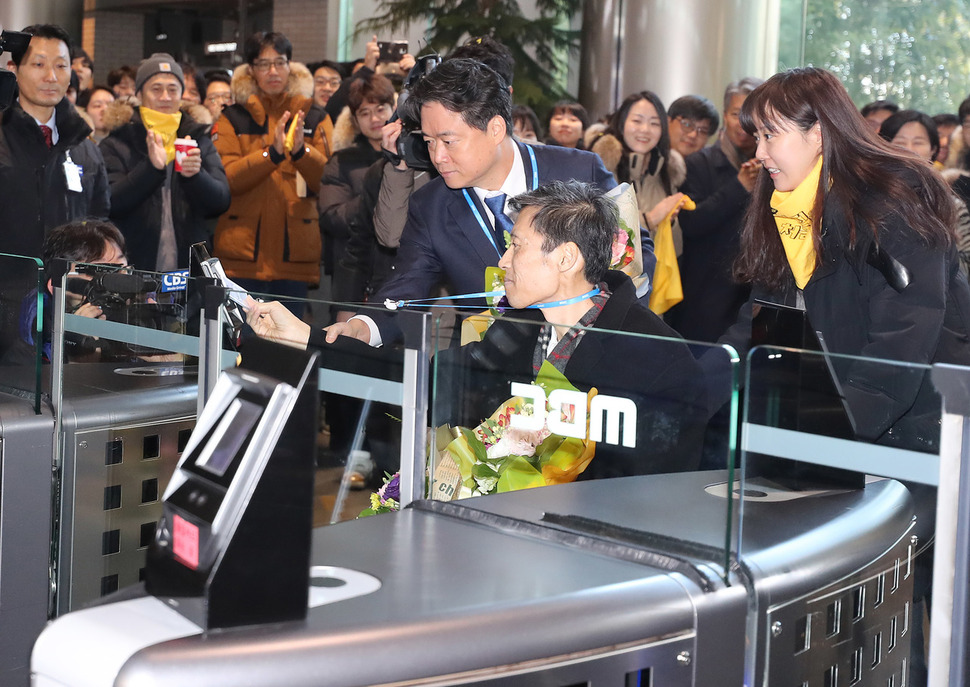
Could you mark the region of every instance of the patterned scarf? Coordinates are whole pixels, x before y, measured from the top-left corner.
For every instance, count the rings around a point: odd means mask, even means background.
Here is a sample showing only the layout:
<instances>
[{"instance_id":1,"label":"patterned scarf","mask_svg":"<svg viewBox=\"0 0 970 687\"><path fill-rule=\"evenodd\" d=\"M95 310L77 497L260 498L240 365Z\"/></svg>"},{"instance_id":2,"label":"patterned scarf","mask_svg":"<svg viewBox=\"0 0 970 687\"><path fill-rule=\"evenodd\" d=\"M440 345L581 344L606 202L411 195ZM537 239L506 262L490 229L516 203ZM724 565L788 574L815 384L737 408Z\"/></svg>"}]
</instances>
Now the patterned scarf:
<instances>
[{"instance_id":1,"label":"patterned scarf","mask_svg":"<svg viewBox=\"0 0 970 687\"><path fill-rule=\"evenodd\" d=\"M822 159L820 155L814 168L794 191L786 192L774 190L770 202L771 208L785 251L790 266L799 289L804 289L816 268L816 254L813 240L811 212L815 202L822 166Z\"/></svg>"},{"instance_id":2,"label":"patterned scarf","mask_svg":"<svg viewBox=\"0 0 970 687\"><path fill-rule=\"evenodd\" d=\"M611 294L606 284L602 281L599 285L600 293L591 297L593 305L582 317L577 324L570 328L566 333L556 344L547 357L546 352L552 335L553 327L549 323L543 326L537 341L533 359L533 373L537 375L544 360L548 360L560 373L565 374L565 369L572 355L578 346L585 332L585 328L591 327L601 312Z\"/></svg>"}]
</instances>

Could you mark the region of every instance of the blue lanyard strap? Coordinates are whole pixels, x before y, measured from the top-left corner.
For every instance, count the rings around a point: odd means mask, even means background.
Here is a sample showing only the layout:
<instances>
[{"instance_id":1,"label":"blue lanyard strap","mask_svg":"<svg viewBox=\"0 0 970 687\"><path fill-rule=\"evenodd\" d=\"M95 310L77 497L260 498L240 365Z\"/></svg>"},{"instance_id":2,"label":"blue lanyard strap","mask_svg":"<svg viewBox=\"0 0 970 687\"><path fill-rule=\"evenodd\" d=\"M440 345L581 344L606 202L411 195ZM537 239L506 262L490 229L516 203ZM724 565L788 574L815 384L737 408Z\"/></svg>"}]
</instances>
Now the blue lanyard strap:
<instances>
[{"instance_id":1,"label":"blue lanyard strap","mask_svg":"<svg viewBox=\"0 0 970 687\"><path fill-rule=\"evenodd\" d=\"M491 291L421 299L399 300L385 299L384 306L391 311L402 307L419 306L445 300L457 300L492 297L505 296L505 290L495 290ZM568 299L547 303L542 303L526 306L530 309L541 309L559 307L583 301L601 293L600 287L595 287L586 293ZM458 305L446 305L442 307L462 307Z\"/></svg>"},{"instance_id":2,"label":"blue lanyard strap","mask_svg":"<svg viewBox=\"0 0 970 687\"><path fill-rule=\"evenodd\" d=\"M470 208L484 234L500 258L504 252L500 249L496 243L493 233L476 205L470 195L467 188L463 188L462 192L467 204ZM532 190L536 190L539 183L537 161L534 151L531 146L525 146L530 158L532 170Z\"/></svg>"}]
</instances>

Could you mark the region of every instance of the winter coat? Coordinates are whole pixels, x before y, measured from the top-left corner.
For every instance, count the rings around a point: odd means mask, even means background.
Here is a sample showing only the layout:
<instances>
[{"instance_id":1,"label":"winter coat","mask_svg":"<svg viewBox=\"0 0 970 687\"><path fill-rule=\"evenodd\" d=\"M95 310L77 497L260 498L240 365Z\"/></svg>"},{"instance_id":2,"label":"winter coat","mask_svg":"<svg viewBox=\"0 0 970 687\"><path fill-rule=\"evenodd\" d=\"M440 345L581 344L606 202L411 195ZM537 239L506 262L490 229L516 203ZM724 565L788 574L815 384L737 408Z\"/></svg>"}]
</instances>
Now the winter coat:
<instances>
[{"instance_id":1,"label":"winter coat","mask_svg":"<svg viewBox=\"0 0 970 687\"><path fill-rule=\"evenodd\" d=\"M59 136L58 141L49 151L38 124L16 102L0 116L0 252L41 258L45 235L52 229L67 222L89 218L107 219L110 207L109 186L102 157L96 145L88 137L92 131L68 101L64 98L55 108L55 123ZM69 159L80 169L81 192L69 191L64 163Z\"/></svg>"},{"instance_id":2,"label":"winter coat","mask_svg":"<svg viewBox=\"0 0 970 687\"><path fill-rule=\"evenodd\" d=\"M738 172L719 145L715 144L694 153L686 159L687 177L681 189L698 204L694 211L680 213L679 220L685 247L678 261L680 270L684 299L665 314L665 320L687 339L714 342L737 321L738 312L750 296L750 286L737 283L733 277L733 264L740 250L740 236L743 218L751 195L738 180Z\"/></svg>"},{"instance_id":3,"label":"winter coat","mask_svg":"<svg viewBox=\"0 0 970 687\"><path fill-rule=\"evenodd\" d=\"M895 213L887 217L878 229L878 243L861 218L856 218L858 240L854 248L848 246L849 228L847 218L834 208L826 207L822 225L823 259L802 291L804 308L813 331L820 332L830 353L928 365L937 362L970 365L970 286L960 270L956 247L931 247ZM855 359L835 361L848 405L854 417L858 437L913 448L932 446L939 434L940 401L927 375L895 367ZM792 276L784 287L775 292L756 286L737 323L720 341L735 346L743 358L751 341L751 322L756 300L798 307L798 291Z\"/></svg>"},{"instance_id":4,"label":"winter coat","mask_svg":"<svg viewBox=\"0 0 970 687\"><path fill-rule=\"evenodd\" d=\"M163 189L168 169L157 170L149 159L146 141L147 133L136 103L117 101L110 105L105 114L105 122L111 134L99 145L105 161L113 199L111 217L125 237L129 262L137 269L152 271L156 269L161 229ZM178 268L189 267L189 247L194 243L211 241L212 218L224 213L230 204L229 188L220 158L208 133L211 116L203 106L190 106L183 109L177 137L195 139L201 151L202 167L198 174L187 178L173 170L171 184L172 216L177 246Z\"/></svg>"},{"instance_id":5,"label":"winter coat","mask_svg":"<svg viewBox=\"0 0 970 687\"><path fill-rule=\"evenodd\" d=\"M619 183L628 182L635 188L643 226L647 227L646 216L657 204L669 195L676 193L686 178L686 165L682 156L671 148L668 161L658 154L656 166L650 171L651 155L633 155L624 150L622 142L610 133L603 133L597 137L597 127L591 127L589 142L591 151L600 155L606 168L612 173ZM682 250L682 242L679 228L675 220L673 228L675 247L678 256ZM669 193L664 189L660 174L665 165L667 166L671 189ZM624 175L621 166L625 166L629 178L620 178ZM651 227L651 236L657 228Z\"/></svg>"},{"instance_id":6,"label":"winter coat","mask_svg":"<svg viewBox=\"0 0 970 687\"><path fill-rule=\"evenodd\" d=\"M222 262L229 276L267 281L283 279L317 284L321 249L316 197L325 164L330 154L331 121L318 107L311 114L313 81L309 70L302 64L291 62L286 89L279 96L271 97L259 91L249 66L245 64L234 73L232 89L236 104L226 108L213 128L212 138L223 162L232 196L230 208L220 219L216 227L214 253ZM277 162L272 148L276 124L286 110L295 116L298 111L307 113L304 150Z\"/></svg>"}]
</instances>

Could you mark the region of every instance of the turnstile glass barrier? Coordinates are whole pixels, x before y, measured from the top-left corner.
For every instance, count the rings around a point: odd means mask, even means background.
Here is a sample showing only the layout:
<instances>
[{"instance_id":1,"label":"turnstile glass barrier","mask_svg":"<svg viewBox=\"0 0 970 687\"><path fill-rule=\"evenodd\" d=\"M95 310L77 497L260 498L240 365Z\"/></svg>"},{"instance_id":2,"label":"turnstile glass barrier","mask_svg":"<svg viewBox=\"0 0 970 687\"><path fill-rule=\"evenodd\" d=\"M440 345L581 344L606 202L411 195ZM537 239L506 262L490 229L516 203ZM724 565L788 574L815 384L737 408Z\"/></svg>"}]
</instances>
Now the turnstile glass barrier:
<instances>
[{"instance_id":1,"label":"turnstile glass barrier","mask_svg":"<svg viewBox=\"0 0 970 687\"><path fill-rule=\"evenodd\" d=\"M246 341L256 336L245 323L247 298L271 301L272 295L238 293L213 287L210 280L179 274L161 274L103 265L81 265L63 277L58 322L64 326L53 335L55 356L53 393L60 434L56 536L54 613L59 614L143 579L145 553L161 510L160 499L194 425L208 383L246 357ZM396 501L407 504L423 486L427 392L428 315L352 306L358 310L392 318L403 342L374 348L342 336L335 344L311 343L323 349L319 381L321 409L318 425L305 428L317 436L317 470L314 521L317 525L355 518L369 508L386 475L407 475ZM351 306L307 300L305 307L337 311Z\"/></svg>"},{"instance_id":2,"label":"turnstile glass barrier","mask_svg":"<svg viewBox=\"0 0 970 687\"><path fill-rule=\"evenodd\" d=\"M428 473L428 495L440 508L503 509L500 501L469 498L530 489L530 498L518 498L504 516L582 534L633 540L716 565L725 580L729 574L732 543L733 500L726 497L733 489L738 360L731 348L597 328L552 327L537 312L534 320L477 314L462 321L456 330L436 336ZM642 476L638 490L615 491L616 498L587 501L571 502L572 484L594 480L605 493L614 488L613 478ZM712 399L724 402L724 412L711 415Z\"/></svg>"},{"instance_id":3,"label":"turnstile glass barrier","mask_svg":"<svg viewBox=\"0 0 970 687\"><path fill-rule=\"evenodd\" d=\"M44 340L44 319L50 317L49 299L45 298L46 286L42 263L39 259L0 253L0 366L3 370L0 380L0 390L27 398L32 403L35 413L40 413L43 391L42 364L49 355L49 341Z\"/></svg>"},{"instance_id":4,"label":"turnstile glass barrier","mask_svg":"<svg viewBox=\"0 0 970 687\"><path fill-rule=\"evenodd\" d=\"M321 351L318 387L320 394L320 418L317 431L317 471L315 524L319 525L354 519L364 512L392 510L423 496L429 378L428 371L431 340L431 315L421 312L316 300L287 299L309 319L322 312L324 319L336 318L340 312L344 321L353 313L369 318L388 338L379 348L343 335L330 344L325 341L326 333L307 324L293 328L281 308L275 312L281 321L279 334L267 334L268 339L299 347L308 345ZM247 297L267 302L279 301L277 296L229 291L226 296L233 302L244 302ZM244 360L246 354L244 340L239 350ZM290 332L299 330L295 341ZM264 318L274 319L268 312Z\"/></svg>"},{"instance_id":5,"label":"turnstile glass barrier","mask_svg":"<svg viewBox=\"0 0 970 687\"><path fill-rule=\"evenodd\" d=\"M777 347L755 347L747 357L742 431L742 479L738 495L741 514L740 563L755 582L754 608L759 609L749 629L752 683L867 684L926 684L924 627L927 623L933 565L932 547L939 466L941 399L930 378L930 366Z\"/></svg>"}]
</instances>

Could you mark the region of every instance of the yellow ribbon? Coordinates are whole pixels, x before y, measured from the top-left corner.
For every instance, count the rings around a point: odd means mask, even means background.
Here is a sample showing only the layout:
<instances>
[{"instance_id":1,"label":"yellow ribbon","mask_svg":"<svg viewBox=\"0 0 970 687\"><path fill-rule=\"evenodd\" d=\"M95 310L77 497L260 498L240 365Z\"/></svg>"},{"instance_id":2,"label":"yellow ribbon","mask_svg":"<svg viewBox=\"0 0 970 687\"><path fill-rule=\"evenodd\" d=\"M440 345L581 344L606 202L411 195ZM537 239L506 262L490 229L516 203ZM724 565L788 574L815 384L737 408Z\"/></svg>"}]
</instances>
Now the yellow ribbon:
<instances>
[{"instance_id":1,"label":"yellow ribbon","mask_svg":"<svg viewBox=\"0 0 970 687\"><path fill-rule=\"evenodd\" d=\"M686 194L662 220L654 236L654 253L657 261L653 277L652 289L649 302L649 309L658 315L662 314L683 300L683 291L672 231L672 216L677 209L692 210L697 206Z\"/></svg>"},{"instance_id":2,"label":"yellow ribbon","mask_svg":"<svg viewBox=\"0 0 970 687\"><path fill-rule=\"evenodd\" d=\"M775 190L772 195L770 204L788 261L799 289L804 289L815 270L817 260L812 233L812 209L814 205L822 169L822 158L820 155L813 170L793 191L785 192Z\"/></svg>"},{"instance_id":3,"label":"yellow ribbon","mask_svg":"<svg viewBox=\"0 0 970 687\"><path fill-rule=\"evenodd\" d=\"M175 157L175 148L174 143L177 137L177 132L181 121L182 113L169 114L160 112L144 107L140 107L139 112L143 123L147 130L160 134L166 153L167 163L171 163Z\"/></svg>"}]
</instances>

